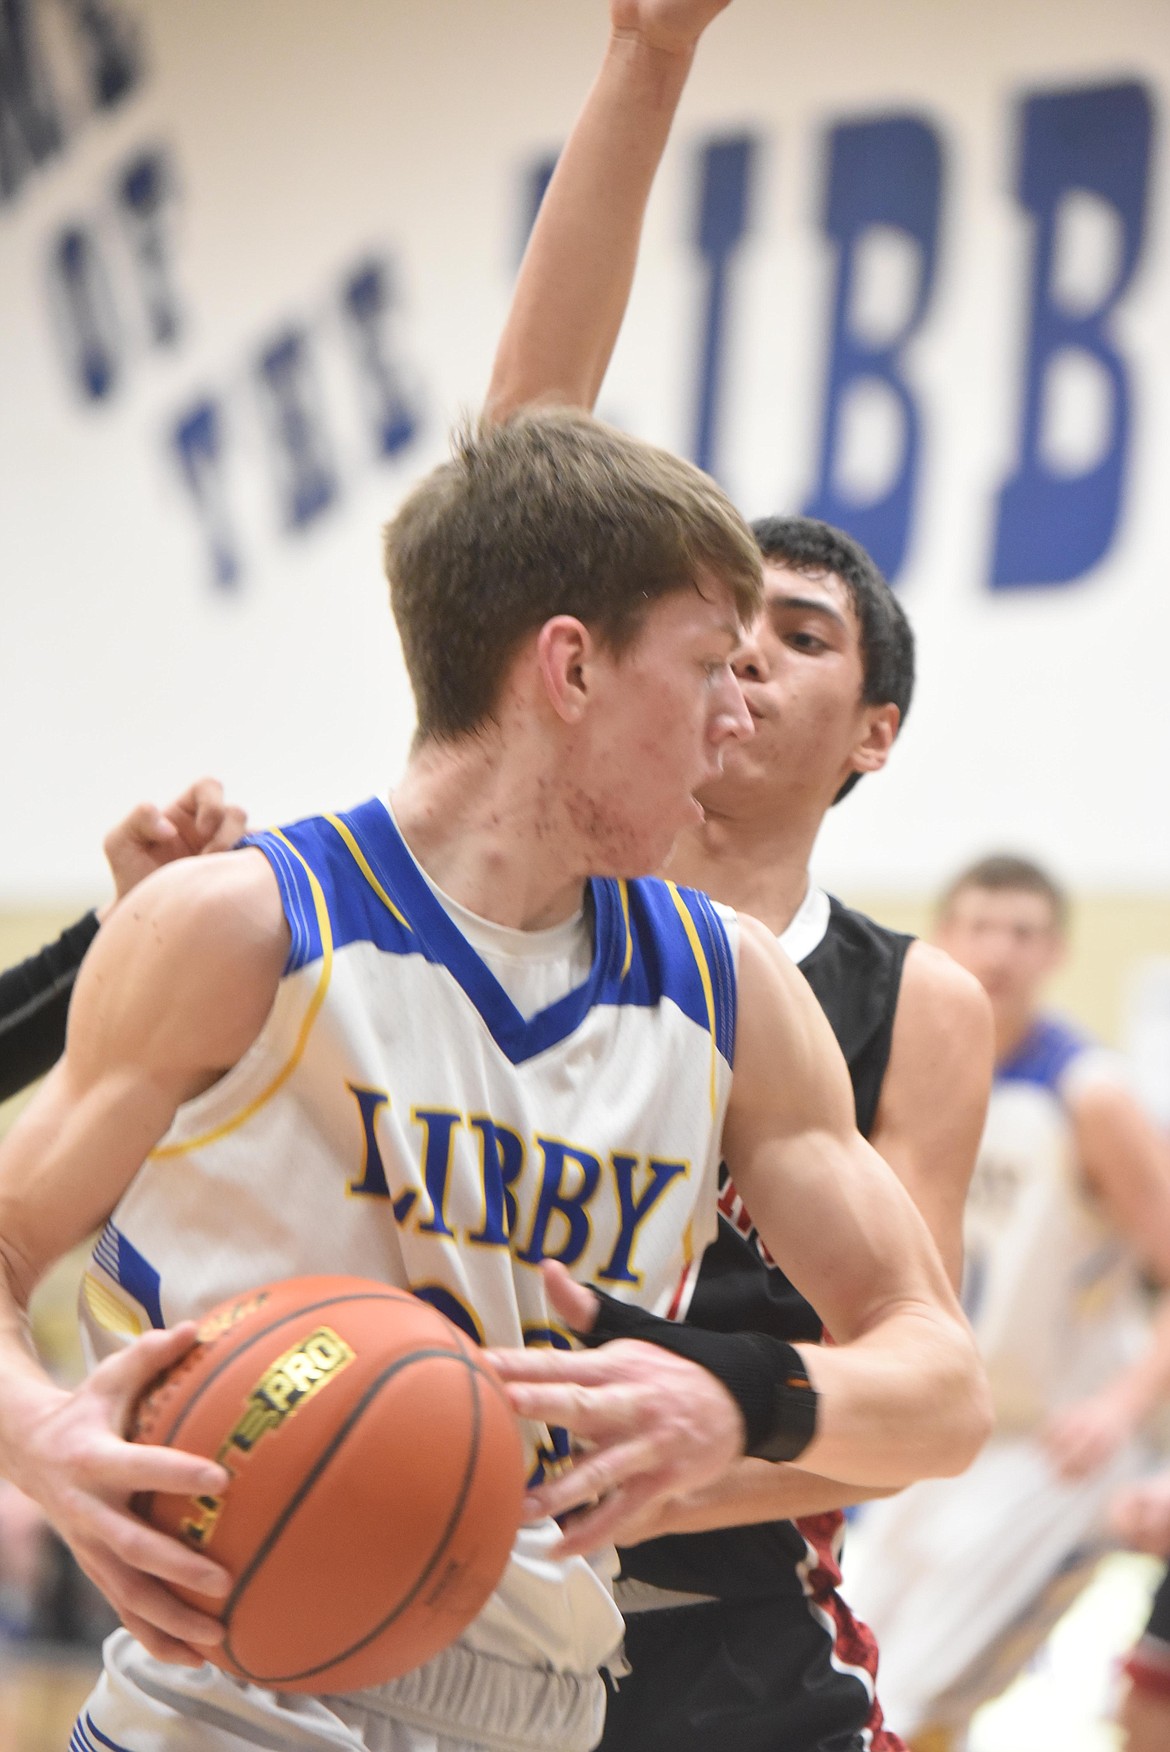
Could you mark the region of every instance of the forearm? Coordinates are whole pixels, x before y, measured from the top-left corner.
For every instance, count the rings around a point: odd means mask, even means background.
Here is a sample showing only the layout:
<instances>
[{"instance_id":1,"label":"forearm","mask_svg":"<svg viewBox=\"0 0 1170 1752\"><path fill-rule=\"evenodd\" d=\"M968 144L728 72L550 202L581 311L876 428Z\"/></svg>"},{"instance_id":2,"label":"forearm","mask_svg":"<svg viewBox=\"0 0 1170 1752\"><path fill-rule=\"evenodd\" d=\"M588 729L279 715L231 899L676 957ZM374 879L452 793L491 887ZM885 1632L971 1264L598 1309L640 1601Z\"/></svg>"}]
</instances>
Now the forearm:
<instances>
[{"instance_id":1,"label":"forearm","mask_svg":"<svg viewBox=\"0 0 1170 1752\"><path fill-rule=\"evenodd\" d=\"M67 1396L52 1381L35 1353L28 1321L25 1293L13 1284L17 1276L10 1264L8 1247L0 1237L0 1473L28 1495L36 1498L36 1464L30 1461L30 1440L44 1415Z\"/></svg>"},{"instance_id":2,"label":"forearm","mask_svg":"<svg viewBox=\"0 0 1170 1752\"><path fill-rule=\"evenodd\" d=\"M682 1534L817 1515L889 1494L884 1488L856 1486L818 1476L793 1465L745 1458L706 1489L670 1500L663 1506L658 1534Z\"/></svg>"},{"instance_id":3,"label":"forearm","mask_svg":"<svg viewBox=\"0 0 1170 1752\"><path fill-rule=\"evenodd\" d=\"M7 1099L46 1073L64 1050L68 1007L77 973L99 925L92 913L64 932L57 941L0 976L0 1100Z\"/></svg>"},{"instance_id":4,"label":"forearm","mask_svg":"<svg viewBox=\"0 0 1170 1752\"><path fill-rule=\"evenodd\" d=\"M654 48L634 36L613 35L603 65L555 171L524 255L510 313L496 356L485 408L490 418L501 419L541 398L590 409L596 401L622 322L633 278L645 206L695 50Z\"/></svg>"},{"instance_id":5,"label":"forearm","mask_svg":"<svg viewBox=\"0 0 1170 1752\"><path fill-rule=\"evenodd\" d=\"M923 1306L890 1312L862 1336L840 1347L796 1345L819 1396L816 1435L801 1456L802 1466L825 1478L895 1490L923 1477L956 1475L969 1465L992 1428L992 1410L985 1374L968 1329L961 1321Z\"/></svg>"}]
</instances>

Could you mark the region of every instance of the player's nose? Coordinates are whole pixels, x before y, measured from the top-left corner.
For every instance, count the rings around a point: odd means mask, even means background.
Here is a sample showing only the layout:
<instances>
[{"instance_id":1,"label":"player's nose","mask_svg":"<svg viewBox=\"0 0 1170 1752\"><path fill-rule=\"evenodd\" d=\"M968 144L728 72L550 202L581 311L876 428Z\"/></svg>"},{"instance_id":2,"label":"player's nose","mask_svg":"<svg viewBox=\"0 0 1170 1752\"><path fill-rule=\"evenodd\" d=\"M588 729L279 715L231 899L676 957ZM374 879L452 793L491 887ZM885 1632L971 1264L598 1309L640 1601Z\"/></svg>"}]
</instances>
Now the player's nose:
<instances>
[{"instance_id":1,"label":"player's nose","mask_svg":"<svg viewBox=\"0 0 1170 1752\"><path fill-rule=\"evenodd\" d=\"M760 682L767 678L767 665L755 627L746 630L741 641L731 659L731 667L738 680Z\"/></svg>"},{"instance_id":2,"label":"player's nose","mask_svg":"<svg viewBox=\"0 0 1170 1752\"><path fill-rule=\"evenodd\" d=\"M711 724L711 740L716 747L729 742L747 740L755 734L755 725L747 706L737 675L729 668L724 685L720 690Z\"/></svg>"}]
</instances>

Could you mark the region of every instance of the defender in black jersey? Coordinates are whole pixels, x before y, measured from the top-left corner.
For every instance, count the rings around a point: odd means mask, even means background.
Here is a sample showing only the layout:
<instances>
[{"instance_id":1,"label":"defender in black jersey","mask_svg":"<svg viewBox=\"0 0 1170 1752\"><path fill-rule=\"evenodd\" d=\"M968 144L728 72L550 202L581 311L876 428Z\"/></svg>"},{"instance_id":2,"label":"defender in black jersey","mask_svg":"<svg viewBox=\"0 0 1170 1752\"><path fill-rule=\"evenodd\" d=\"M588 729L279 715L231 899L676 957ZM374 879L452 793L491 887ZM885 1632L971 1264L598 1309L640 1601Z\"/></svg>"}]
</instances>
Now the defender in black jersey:
<instances>
[{"instance_id":1,"label":"defender in black jersey","mask_svg":"<svg viewBox=\"0 0 1170 1752\"><path fill-rule=\"evenodd\" d=\"M683 1749L729 1745L741 1752L787 1749L892 1752L900 1743L884 1728L875 1696L876 1646L837 1593L843 1516L834 1510L820 1516L665 1536L624 1550L616 1593L627 1619L626 1655L632 1671L611 1693L603 1748ZM798 964L828 1016L850 1069L859 1129L868 1136L873 1128L889 1058L904 961L912 938L890 931L812 887L781 944L800 952ZM822 1328L813 1310L770 1259L725 1175L718 1238L704 1256L686 1319L713 1330L762 1330L790 1339L819 1340Z\"/></svg>"},{"instance_id":2,"label":"defender in black jersey","mask_svg":"<svg viewBox=\"0 0 1170 1752\"><path fill-rule=\"evenodd\" d=\"M991 1080L991 1027L986 1001L976 983L936 950L895 935L819 895L810 885L808 864L823 816L866 773L883 767L909 704L914 654L906 618L868 556L845 535L805 518L756 525L765 560L765 609L735 661L756 734L727 756L722 777L699 797L707 817L679 843L666 873L760 919L791 947L830 1015L852 1070L859 1123L919 1206L957 1287L960 1272L962 1210ZM738 1752L875 1752L898 1744L883 1734L873 1692L874 1646L835 1592L842 1507L868 1494L787 1466L744 1460L716 1486L629 1523L619 1598L627 1615L631 1674L620 1679L604 1741L604 1752L696 1752L727 1746ZM635 263L640 225L679 89L666 78L627 94L622 112L588 103L563 153L533 231L496 361L487 404L496 416L541 398L592 406L617 335ZM762 1254L733 1187L727 1186L718 1240L681 1287L672 1314L725 1330L756 1329L799 1341L821 1336L817 1315ZM651 18L683 26L684 0L611 0L615 24L634 33ZM695 17L719 10L707 0L692 0Z\"/></svg>"}]
</instances>

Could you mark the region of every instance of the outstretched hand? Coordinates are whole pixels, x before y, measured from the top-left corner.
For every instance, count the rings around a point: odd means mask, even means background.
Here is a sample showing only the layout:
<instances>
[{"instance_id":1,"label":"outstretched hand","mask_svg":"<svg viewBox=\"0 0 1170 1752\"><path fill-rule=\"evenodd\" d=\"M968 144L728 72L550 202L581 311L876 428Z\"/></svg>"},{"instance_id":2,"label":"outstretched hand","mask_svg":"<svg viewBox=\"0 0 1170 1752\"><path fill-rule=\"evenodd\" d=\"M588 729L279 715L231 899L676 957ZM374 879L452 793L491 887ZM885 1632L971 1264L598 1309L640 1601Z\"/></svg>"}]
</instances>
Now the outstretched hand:
<instances>
[{"instance_id":1,"label":"outstretched hand","mask_svg":"<svg viewBox=\"0 0 1170 1752\"><path fill-rule=\"evenodd\" d=\"M615 35L638 38L650 47L675 52L691 50L707 26L729 4L731 0L611 0L611 25Z\"/></svg>"},{"instance_id":2,"label":"outstretched hand","mask_svg":"<svg viewBox=\"0 0 1170 1752\"><path fill-rule=\"evenodd\" d=\"M619 1339L592 1351L490 1350L487 1357L505 1383L513 1409L522 1417L567 1429L583 1446L570 1468L532 1492L526 1504L529 1520L580 1511L567 1523L557 1557L581 1554L644 1536L648 1509L655 1501L694 1491L718 1478L743 1451L744 1425L738 1406L716 1377L696 1363L644 1341ZM591 1330L599 1303L590 1290L574 1283L561 1266L546 1261L543 1268L549 1301L570 1329L582 1333Z\"/></svg>"},{"instance_id":3,"label":"outstretched hand","mask_svg":"<svg viewBox=\"0 0 1170 1752\"><path fill-rule=\"evenodd\" d=\"M157 1374L179 1361L195 1341L196 1327L188 1323L170 1330L150 1333L101 1363L76 1391L48 1393L32 1414L24 1440L25 1465L17 1484L32 1497L72 1550L80 1566L110 1602L132 1634L158 1659L195 1667L202 1666L207 1648L223 1640L222 1624L177 1598L167 1583L220 1599L228 1593L232 1580L223 1567L150 1526L130 1508L133 1497L154 1491L189 1496L222 1493L230 1479L225 1469L213 1461L172 1449L128 1442L122 1437L135 1401Z\"/></svg>"},{"instance_id":4,"label":"outstretched hand","mask_svg":"<svg viewBox=\"0 0 1170 1752\"><path fill-rule=\"evenodd\" d=\"M114 880L117 900L161 866L184 857L230 850L246 832L247 818L242 808L225 802L222 784L212 777L197 781L163 810L150 803L140 804L105 837L104 849Z\"/></svg>"}]
</instances>

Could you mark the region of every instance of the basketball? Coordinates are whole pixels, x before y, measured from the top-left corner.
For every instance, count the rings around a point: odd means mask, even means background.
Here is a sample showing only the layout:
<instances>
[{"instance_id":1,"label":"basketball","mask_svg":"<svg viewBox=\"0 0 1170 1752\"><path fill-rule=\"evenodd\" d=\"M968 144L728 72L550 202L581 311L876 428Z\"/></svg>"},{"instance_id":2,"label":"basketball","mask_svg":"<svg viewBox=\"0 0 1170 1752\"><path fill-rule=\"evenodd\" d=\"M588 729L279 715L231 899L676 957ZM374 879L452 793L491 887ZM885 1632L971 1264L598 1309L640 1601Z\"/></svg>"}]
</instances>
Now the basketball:
<instances>
[{"instance_id":1,"label":"basketball","mask_svg":"<svg viewBox=\"0 0 1170 1752\"><path fill-rule=\"evenodd\" d=\"M153 1383L134 1410L130 1439L214 1457L233 1475L222 1497L185 1498L156 1493L135 1503L145 1519L222 1563L235 1582L225 1602L175 1590L225 1625L226 1639L208 1658L238 1677L275 1689L330 1694L380 1684L422 1664L453 1640L485 1604L505 1568L521 1515L525 1467L518 1427L502 1390L464 1334L431 1306L411 1294L358 1278L323 1276L282 1281L223 1303L201 1321L198 1343L179 1365Z\"/></svg>"}]
</instances>

